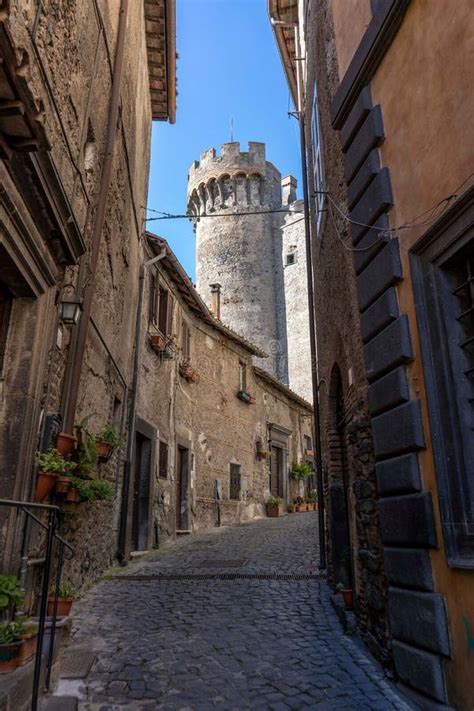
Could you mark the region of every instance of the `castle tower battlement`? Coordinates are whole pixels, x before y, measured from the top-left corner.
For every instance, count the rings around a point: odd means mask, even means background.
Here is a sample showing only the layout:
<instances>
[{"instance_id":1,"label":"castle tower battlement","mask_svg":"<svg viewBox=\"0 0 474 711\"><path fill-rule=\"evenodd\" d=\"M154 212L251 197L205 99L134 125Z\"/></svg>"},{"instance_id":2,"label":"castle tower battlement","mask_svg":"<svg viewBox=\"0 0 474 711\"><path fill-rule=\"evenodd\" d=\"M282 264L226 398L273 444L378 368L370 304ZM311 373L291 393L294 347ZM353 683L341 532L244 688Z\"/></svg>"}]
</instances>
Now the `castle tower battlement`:
<instances>
[{"instance_id":1,"label":"castle tower battlement","mask_svg":"<svg viewBox=\"0 0 474 711\"><path fill-rule=\"evenodd\" d=\"M221 155L217 154L215 149L211 148L202 153L199 161L194 161L188 174L188 213L196 217L221 210L248 211L258 208L276 208L281 206L281 174L266 158L265 143L249 142L249 151L241 151L239 141L221 145Z\"/></svg>"}]
</instances>

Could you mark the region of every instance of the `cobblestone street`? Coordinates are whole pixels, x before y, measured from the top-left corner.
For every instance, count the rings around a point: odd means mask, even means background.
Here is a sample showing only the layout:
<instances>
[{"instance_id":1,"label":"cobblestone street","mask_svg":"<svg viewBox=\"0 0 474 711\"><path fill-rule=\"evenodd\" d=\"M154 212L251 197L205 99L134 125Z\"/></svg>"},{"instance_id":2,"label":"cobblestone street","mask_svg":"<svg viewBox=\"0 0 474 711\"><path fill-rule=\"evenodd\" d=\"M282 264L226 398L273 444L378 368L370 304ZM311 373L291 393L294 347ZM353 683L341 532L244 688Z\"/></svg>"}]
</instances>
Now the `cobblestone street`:
<instances>
[{"instance_id":1,"label":"cobblestone street","mask_svg":"<svg viewBox=\"0 0 474 711\"><path fill-rule=\"evenodd\" d=\"M317 514L311 513L264 520L189 536L118 572L92 589L84 599L76 604L74 612L73 649L93 648L98 656L86 680L60 682L59 692L81 696L80 711L115 711L119 709L154 709L191 711L256 709L282 711L293 709L384 711L390 709L411 709L354 637L344 635L333 610L325 581L317 578Z\"/></svg>"}]
</instances>

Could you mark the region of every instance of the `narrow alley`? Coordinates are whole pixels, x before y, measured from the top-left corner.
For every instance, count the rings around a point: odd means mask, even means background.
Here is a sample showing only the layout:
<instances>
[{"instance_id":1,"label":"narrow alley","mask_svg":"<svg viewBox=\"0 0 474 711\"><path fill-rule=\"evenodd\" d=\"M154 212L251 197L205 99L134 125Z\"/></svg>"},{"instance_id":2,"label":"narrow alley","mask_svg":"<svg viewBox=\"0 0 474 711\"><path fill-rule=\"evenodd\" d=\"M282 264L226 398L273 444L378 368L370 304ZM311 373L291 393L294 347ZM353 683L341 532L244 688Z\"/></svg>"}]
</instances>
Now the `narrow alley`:
<instances>
[{"instance_id":1,"label":"narrow alley","mask_svg":"<svg viewBox=\"0 0 474 711\"><path fill-rule=\"evenodd\" d=\"M382 711L411 709L354 637L344 634L331 604L329 590L317 570L317 514L306 513L211 530L181 539L123 570L117 569L78 602L74 610L72 645L64 651L63 662L93 651L97 657L86 680L60 680L57 694L78 696L81 711L117 711L121 709L154 709L191 711L256 709L281 711L296 709Z\"/></svg>"}]
</instances>

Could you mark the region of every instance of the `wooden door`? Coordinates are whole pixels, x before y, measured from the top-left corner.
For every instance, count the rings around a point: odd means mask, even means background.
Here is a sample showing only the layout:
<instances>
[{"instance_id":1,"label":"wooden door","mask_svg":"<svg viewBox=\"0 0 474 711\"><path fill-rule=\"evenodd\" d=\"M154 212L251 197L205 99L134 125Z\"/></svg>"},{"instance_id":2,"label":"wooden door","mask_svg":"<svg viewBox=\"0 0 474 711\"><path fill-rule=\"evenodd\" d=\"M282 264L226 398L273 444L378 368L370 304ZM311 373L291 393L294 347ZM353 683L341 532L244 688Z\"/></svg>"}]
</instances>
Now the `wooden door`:
<instances>
[{"instance_id":1,"label":"wooden door","mask_svg":"<svg viewBox=\"0 0 474 711\"><path fill-rule=\"evenodd\" d=\"M272 446L271 459L270 489L271 495L275 497L282 496L282 449L278 447Z\"/></svg>"},{"instance_id":2,"label":"wooden door","mask_svg":"<svg viewBox=\"0 0 474 711\"><path fill-rule=\"evenodd\" d=\"M178 447L177 452L176 480L176 530L181 530L181 516L182 494L182 479L183 457L183 451L181 447Z\"/></svg>"},{"instance_id":3,"label":"wooden door","mask_svg":"<svg viewBox=\"0 0 474 711\"><path fill-rule=\"evenodd\" d=\"M151 459L151 441L147 438L137 433L136 439L135 450L134 483L133 518L132 526L133 546L135 550L146 550L148 545L150 495Z\"/></svg>"}]
</instances>

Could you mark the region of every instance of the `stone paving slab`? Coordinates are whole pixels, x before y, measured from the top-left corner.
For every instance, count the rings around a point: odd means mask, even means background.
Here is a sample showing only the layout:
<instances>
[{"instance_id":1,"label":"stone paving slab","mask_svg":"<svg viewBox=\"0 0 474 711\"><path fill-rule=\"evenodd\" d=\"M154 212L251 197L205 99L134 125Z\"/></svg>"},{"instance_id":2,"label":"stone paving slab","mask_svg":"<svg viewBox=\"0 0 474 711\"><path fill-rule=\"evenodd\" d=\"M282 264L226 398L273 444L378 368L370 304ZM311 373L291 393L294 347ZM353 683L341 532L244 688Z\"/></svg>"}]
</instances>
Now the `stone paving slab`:
<instances>
[{"instance_id":1,"label":"stone paving slab","mask_svg":"<svg viewBox=\"0 0 474 711\"><path fill-rule=\"evenodd\" d=\"M278 519L270 519L210 533L200 533L128 568L123 573L184 572L189 579L107 580L99 584L77 605L74 614L74 644L89 644L98 655L88 678L81 681L83 691L79 711L128 711L152 709L167 711L238 711L249 709L284 711L294 709L383 711L393 709L408 711L414 707L399 694L355 638L344 635L334 612L326 583L322 579L292 580L254 579L192 579L192 571L202 572L198 559L247 559L253 571L309 573L317 570L317 515L304 514Z\"/></svg>"}]
</instances>

